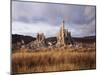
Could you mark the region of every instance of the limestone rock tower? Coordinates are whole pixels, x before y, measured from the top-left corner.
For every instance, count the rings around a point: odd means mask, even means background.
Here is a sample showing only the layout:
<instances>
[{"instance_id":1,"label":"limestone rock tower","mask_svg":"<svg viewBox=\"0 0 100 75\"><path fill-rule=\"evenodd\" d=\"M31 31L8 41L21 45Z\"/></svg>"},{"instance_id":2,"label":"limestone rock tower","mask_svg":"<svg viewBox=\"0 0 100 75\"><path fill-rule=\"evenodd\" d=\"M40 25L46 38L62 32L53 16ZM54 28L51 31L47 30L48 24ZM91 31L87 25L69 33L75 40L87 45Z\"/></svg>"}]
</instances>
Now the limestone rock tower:
<instances>
[{"instance_id":1,"label":"limestone rock tower","mask_svg":"<svg viewBox=\"0 0 100 75\"><path fill-rule=\"evenodd\" d=\"M65 43L66 31L64 28L64 20L63 20L61 25L60 30L57 37L57 45L59 46L63 46L67 43Z\"/></svg>"},{"instance_id":2,"label":"limestone rock tower","mask_svg":"<svg viewBox=\"0 0 100 75\"><path fill-rule=\"evenodd\" d=\"M65 46L68 44L73 44L73 42L71 36L71 32L68 31L68 29L65 29L64 24L64 19L61 24L60 30L57 37L57 44L56 44L58 47Z\"/></svg>"},{"instance_id":3,"label":"limestone rock tower","mask_svg":"<svg viewBox=\"0 0 100 75\"><path fill-rule=\"evenodd\" d=\"M45 45L45 37L43 33L37 33L36 43L38 47L46 46Z\"/></svg>"},{"instance_id":4,"label":"limestone rock tower","mask_svg":"<svg viewBox=\"0 0 100 75\"><path fill-rule=\"evenodd\" d=\"M45 35L42 33L37 33L36 40L31 42L28 44L27 43L27 48L32 49L37 48L41 48L46 46L46 42Z\"/></svg>"}]
</instances>

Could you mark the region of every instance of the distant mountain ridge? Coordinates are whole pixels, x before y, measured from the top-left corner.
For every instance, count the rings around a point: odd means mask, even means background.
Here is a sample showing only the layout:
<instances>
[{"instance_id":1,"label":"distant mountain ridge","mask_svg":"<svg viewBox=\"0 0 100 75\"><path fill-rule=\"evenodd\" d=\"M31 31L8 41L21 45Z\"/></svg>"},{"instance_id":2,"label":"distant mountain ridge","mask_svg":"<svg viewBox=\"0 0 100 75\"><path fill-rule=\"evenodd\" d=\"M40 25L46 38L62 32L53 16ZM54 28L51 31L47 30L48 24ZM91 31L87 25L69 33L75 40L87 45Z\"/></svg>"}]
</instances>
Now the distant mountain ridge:
<instances>
[{"instance_id":1,"label":"distant mountain ridge","mask_svg":"<svg viewBox=\"0 0 100 75\"><path fill-rule=\"evenodd\" d=\"M32 41L36 40L37 39L31 36L27 36L16 34L12 34L12 44L19 42L21 42L23 40L25 44L27 44Z\"/></svg>"},{"instance_id":2,"label":"distant mountain ridge","mask_svg":"<svg viewBox=\"0 0 100 75\"><path fill-rule=\"evenodd\" d=\"M36 40L36 38L35 37L22 35L16 34L12 34L12 44L14 44L18 42L21 42L23 40L25 44L27 44L32 41ZM96 36L88 36L84 37L72 37L72 39L76 42L89 43L97 42L96 41ZM55 37L50 37L46 38L46 40L52 42L53 41L57 41L57 38Z\"/></svg>"},{"instance_id":3,"label":"distant mountain ridge","mask_svg":"<svg viewBox=\"0 0 100 75\"><path fill-rule=\"evenodd\" d=\"M96 42L96 36L87 36L83 37L73 37L73 39L77 42L88 43L92 43Z\"/></svg>"}]
</instances>

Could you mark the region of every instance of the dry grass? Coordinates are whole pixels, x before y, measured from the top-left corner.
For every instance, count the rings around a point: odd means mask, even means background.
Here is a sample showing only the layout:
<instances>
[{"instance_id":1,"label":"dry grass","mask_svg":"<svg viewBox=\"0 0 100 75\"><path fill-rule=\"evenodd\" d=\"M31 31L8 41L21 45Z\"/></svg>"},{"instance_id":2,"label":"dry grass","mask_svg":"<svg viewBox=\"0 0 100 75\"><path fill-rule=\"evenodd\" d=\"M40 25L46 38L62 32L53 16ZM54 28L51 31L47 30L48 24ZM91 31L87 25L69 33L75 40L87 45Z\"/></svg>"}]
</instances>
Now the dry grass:
<instances>
[{"instance_id":1,"label":"dry grass","mask_svg":"<svg viewBox=\"0 0 100 75\"><path fill-rule=\"evenodd\" d=\"M12 53L12 72L17 73L22 73L37 72L58 71L63 71L74 70L89 69L95 69L96 67L96 60L95 49L90 48L74 49L69 49L69 50L65 48L58 48L52 49L54 48L48 49L50 48L44 48L46 49L41 49L37 51L31 51L23 50Z\"/></svg>"}]
</instances>

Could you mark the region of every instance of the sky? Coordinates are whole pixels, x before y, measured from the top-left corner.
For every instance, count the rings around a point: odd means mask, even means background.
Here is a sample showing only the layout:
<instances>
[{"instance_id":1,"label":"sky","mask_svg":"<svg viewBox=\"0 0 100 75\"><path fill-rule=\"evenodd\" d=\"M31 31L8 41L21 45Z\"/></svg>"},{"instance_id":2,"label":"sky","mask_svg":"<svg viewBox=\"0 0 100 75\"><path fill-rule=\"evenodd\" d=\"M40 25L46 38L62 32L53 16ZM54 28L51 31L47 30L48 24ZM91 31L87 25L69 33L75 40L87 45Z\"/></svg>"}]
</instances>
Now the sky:
<instances>
[{"instance_id":1,"label":"sky","mask_svg":"<svg viewBox=\"0 0 100 75\"><path fill-rule=\"evenodd\" d=\"M72 33L70 34L74 37L77 37L92 36L96 35L95 29L96 25L96 8L95 6L81 5L62 4L48 3L31 2L19 1L12 1L12 34L19 34L23 35L36 36L36 35L39 31L39 33L45 33L43 34L47 37L56 36L59 31L59 30L61 26L62 20L64 20L65 24L65 29L67 29Z\"/></svg>"}]
</instances>

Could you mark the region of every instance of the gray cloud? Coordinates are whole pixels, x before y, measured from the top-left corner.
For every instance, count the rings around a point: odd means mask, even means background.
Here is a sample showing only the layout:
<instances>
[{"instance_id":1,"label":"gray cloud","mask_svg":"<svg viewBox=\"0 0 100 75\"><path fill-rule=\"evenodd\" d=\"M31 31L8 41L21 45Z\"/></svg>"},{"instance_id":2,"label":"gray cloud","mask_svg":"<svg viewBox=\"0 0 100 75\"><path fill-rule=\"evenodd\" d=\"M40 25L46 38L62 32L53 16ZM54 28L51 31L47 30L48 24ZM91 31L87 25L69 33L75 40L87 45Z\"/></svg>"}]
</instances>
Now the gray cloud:
<instances>
[{"instance_id":1,"label":"gray cloud","mask_svg":"<svg viewBox=\"0 0 100 75\"><path fill-rule=\"evenodd\" d=\"M42 31L42 27L41 30L41 32L45 32L47 36L47 32L51 35L52 35L57 31L58 31L56 27L59 27L63 18L65 20L65 24L66 28L68 27L70 31L71 31L73 36L80 36L95 35L95 16L96 12L95 10L95 6L91 6L75 5L59 4L42 3L30 2L22 2L12 1L12 18L13 26L12 25L13 30L12 32L14 33L18 33L19 30L21 34L22 33L26 33L29 34L32 32L27 32L30 31L32 27L33 28L33 30L36 25L37 27L37 31L38 33L38 28L39 26L44 27ZM52 30L47 30L46 27L50 27L51 29ZM19 26L18 24L22 24L22 26L18 27ZM30 25L31 26L28 30L27 29ZM54 29L54 33L53 34L52 29ZM14 28L13 28L15 25L16 29ZM32 33L35 33L34 30ZM26 23L27 25L27 26L25 25ZM20 28L23 27L23 29ZM16 23L17 22L17 25Z\"/></svg>"}]
</instances>

